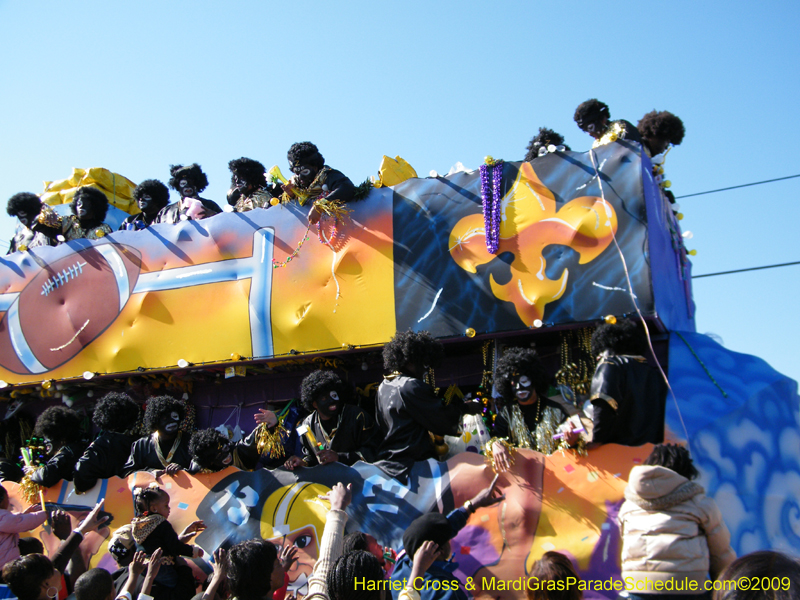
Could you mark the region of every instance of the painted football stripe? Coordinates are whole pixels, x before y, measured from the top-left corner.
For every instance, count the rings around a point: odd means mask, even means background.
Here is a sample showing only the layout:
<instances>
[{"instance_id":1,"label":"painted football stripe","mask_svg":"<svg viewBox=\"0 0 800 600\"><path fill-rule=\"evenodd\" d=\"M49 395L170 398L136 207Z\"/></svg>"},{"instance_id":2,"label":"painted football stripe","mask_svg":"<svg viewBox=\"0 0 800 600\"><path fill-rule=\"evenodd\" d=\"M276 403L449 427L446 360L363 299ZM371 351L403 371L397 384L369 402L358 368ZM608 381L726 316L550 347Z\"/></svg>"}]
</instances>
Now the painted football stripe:
<instances>
[{"instance_id":1,"label":"painted football stripe","mask_svg":"<svg viewBox=\"0 0 800 600\"><path fill-rule=\"evenodd\" d=\"M48 370L36 359L23 334L21 328L19 314L19 304L16 300L9 308L7 313L8 321L8 329L12 345L16 354L22 363L31 373L36 374L44 372Z\"/></svg>"},{"instance_id":2,"label":"painted football stripe","mask_svg":"<svg viewBox=\"0 0 800 600\"><path fill-rule=\"evenodd\" d=\"M120 256L114 247L110 244L96 245L96 250L105 258L114 273L117 285L119 298L119 311L121 312L130 297L130 284L127 270Z\"/></svg>"}]
</instances>

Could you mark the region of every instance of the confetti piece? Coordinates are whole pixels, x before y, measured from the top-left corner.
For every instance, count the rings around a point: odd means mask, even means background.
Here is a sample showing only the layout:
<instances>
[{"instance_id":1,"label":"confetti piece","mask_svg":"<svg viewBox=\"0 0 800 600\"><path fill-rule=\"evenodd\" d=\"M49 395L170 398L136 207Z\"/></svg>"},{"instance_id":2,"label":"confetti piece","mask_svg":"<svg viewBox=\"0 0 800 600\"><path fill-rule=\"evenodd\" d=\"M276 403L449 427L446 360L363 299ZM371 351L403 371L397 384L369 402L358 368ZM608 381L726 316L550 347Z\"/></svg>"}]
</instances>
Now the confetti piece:
<instances>
[{"instance_id":1,"label":"confetti piece","mask_svg":"<svg viewBox=\"0 0 800 600\"><path fill-rule=\"evenodd\" d=\"M601 529L604 530L609 530L611 526L609 523L604 523L601 525Z\"/></svg>"},{"instance_id":2,"label":"confetti piece","mask_svg":"<svg viewBox=\"0 0 800 600\"><path fill-rule=\"evenodd\" d=\"M640 463L642 462L640 458L634 458L633 461L635 463Z\"/></svg>"},{"instance_id":3,"label":"confetti piece","mask_svg":"<svg viewBox=\"0 0 800 600\"><path fill-rule=\"evenodd\" d=\"M562 487L556 492L558 493L562 493L565 489L566 488Z\"/></svg>"},{"instance_id":4,"label":"confetti piece","mask_svg":"<svg viewBox=\"0 0 800 600\"><path fill-rule=\"evenodd\" d=\"M189 504L185 503L186 502L182 502L178 504L177 507L182 510L186 510L189 508Z\"/></svg>"},{"instance_id":5,"label":"confetti piece","mask_svg":"<svg viewBox=\"0 0 800 600\"><path fill-rule=\"evenodd\" d=\"M621 475L621 473L616 473L613 475L615 478L619 478Z\"/></svg>"},{"instance_id":6,"label":"confetti piece","mask_svg":"<svg viewBox=\"0 0 800 600\"><path fill-rule=\"evenodd\" d=\"M463 555L469 555L470 553L470 549L471 548L462 546L460 549L460 553Z\"/></svg>"},{"instance_id":7,"label":"confetti piece","mask_svg":"<svg viewBox=\"0 0 800 600\"><path fill-rule=\"evenodd\" d=\"M124 487L121 487L117 489L117 493L122 493L128 491L128 489Z\"/></svg>"},{"instance_id":8,"label":"confetti piece","mask_svg":"<svg viewBox=\"0 0 800 600\"><path fill-rule=\"evenodd\" d=\"M484 523L488 522L490 519L489 515L483 515L480 520Z\"/></svg>"},{"instance_id":9,"label":"confetti piece","mask_svg":"<svg viewBox=\"0 0 800 600\"><path fill-rule=\"evenodd\" d=\"M599 478L599 473L597 472L590 472L587 476L587 481L592 482L596 482Z\"/></svg>"},{"instance_id":10,"label":"confetti piece","mask_svg":"<svg viewBox=\"0 0 800 600\"><path fill-rule=\"evenodd\" d=\"M546 551L551 551L556 549L554 548L556 548L554 544L547 542L549 543L545 543L542 545L542 549Z\"/></svg>"},{"instance_id":11,"label":"confetti piece","mask_svg":"<svg viewBox=\"0 0 800 600\"><path fill-rule=\"evenodd\" d=\"M589 536L587 536L583 538L580 540L583 542L589 539Z\"/></svg>"},{"instance_id":12,"label":"confetti piece","mask_svg":"<svg viewBox=\"0 0 800 600\"><path fill-rule=\"evenodd\" d=\"M568 473L570 473L574 471L576 469L571 465L566 465L564 468L564 470Z\"/></svg>"},{"instance_id":13,"label":"confetti piece","mask_svg":"<svg viewBox=\"0 0 800 600\"><path fill-rule=\"evenodd\" d=\"M164 489L171 489L172 485L172 484L170 481L163 486Z\"/></svg>"}]
</instances>

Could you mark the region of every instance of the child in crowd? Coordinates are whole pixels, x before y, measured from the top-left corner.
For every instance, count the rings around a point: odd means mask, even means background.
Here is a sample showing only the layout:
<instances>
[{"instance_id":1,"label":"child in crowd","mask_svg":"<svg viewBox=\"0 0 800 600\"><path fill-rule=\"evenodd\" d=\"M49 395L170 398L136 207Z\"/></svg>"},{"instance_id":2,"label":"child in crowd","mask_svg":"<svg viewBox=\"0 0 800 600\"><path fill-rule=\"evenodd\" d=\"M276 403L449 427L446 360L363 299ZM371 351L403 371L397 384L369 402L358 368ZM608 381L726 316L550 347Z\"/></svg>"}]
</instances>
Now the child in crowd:
<instances>
[{"instance_id":1,"label":"child in crowd","mask_svg":"<svg viewBox=\"0 0 800 600\"><path fill-rule=\"evenodd\" d=\"M47 517L47 512L38 509L38 505L34 505L23 513L15 513L10 511L10 500L7 492L4 487L0 485L0 570L6 564L20 557L19 542L19 533L31 530L43 524Z\"/></svg>"},{"instance_id":2,"label":"child in crowd","mask_svg":"<svg viewBox=\"0 0 800 600\"><path fill-rule=\"evenodd\" d=\"M157 600L189 600L195 595L196 585L191 569L181 557L203 557L203 550L198 546L185 543L206 527L202 521L195 521L186 527L179 536L167 519L170 513L169 495L155 484L148 487L136 489L134 500L134 507L136 515L132 521L132 534L137 551L145 551L149 557L159 548L163 550L162 566L153 584L152 595Z\"/></svg>"},{"instance_id":3,"label":"child in crowd","mask_svg":"<svg viewBox=\"0 0 800 600\"><path fill-rule=\"evenodd\" d=\"M703 593L705 582L718 576L737 556L730 545L730 534L714 501L706 496L702 487L692 481L699 475L686 448L673 444L663 444L655 447L643 464L632 468L619 516L623 544L622 555L622 577L625 582L630 578L643 591L629 594L631 600L653 600L660 595L655 590L655 583L664 581L696 582L698 593L687 592L687 587L674 591L687 600L707 597L708 593Z\"/></svg>"}]
</instances>

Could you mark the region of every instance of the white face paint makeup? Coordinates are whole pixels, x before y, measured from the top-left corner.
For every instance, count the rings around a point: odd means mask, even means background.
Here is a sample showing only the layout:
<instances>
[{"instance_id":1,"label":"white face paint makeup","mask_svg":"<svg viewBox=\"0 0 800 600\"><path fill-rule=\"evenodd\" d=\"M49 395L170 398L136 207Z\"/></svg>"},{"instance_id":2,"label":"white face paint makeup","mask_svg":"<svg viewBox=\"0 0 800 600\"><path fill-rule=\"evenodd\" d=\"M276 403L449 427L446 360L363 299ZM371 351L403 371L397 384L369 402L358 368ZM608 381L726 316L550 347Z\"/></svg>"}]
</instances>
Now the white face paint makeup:
<instances>
[{"instance_id":1,"label":"white face paint makeup","mask_svg":"<svg viewBox=\"0 0 800 600\"><path fill-rule=\"evenodd\" d=\"M532 383L529 377L525 375L521 375L515 385L515 395L521 405L528 405L534 403L536 400L536 395L532 387Z\"/></svg>"}]
</instances>

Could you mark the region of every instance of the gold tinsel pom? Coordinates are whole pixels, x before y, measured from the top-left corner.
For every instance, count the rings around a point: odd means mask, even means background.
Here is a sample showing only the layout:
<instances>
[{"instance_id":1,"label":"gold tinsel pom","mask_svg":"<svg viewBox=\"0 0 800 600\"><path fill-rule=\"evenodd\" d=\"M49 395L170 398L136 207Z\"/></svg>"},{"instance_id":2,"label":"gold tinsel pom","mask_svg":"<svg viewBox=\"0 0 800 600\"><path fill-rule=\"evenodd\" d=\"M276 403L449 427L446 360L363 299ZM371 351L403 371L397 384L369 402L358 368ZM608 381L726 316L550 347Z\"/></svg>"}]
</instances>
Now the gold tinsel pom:
<instances>
[{"instance_id":1,"label":"gold tinsel pom","mask_svg":"<svg viewBox=\"0 0 800 600\"><path fill-rule=\"evenodd\" d=\"M330 200L322 198L315 201L314 205L319 212L336 219L345 219L352 211L346 208L346 204L340 200L336 199Z\"/></svg>"},{"instance_id":2,"label":"gold tinsel pom","mask_svg":"<svg viewBox=\"0 0 800 600\"><path fill-rule=\"evenodd\" d=\"M37 484L31 481L30 477L26 474L21 480L20 485L23 497L26 503L31 505L36 504L40 501L39 492L43 489Z\"/></svg>"},{"instance_id":3,"label":"gold tinsel pom","mask_svg":"<svg viewBox=\"0 0 800 600\"><path fill-rule=\"evenodd\" d=\"M285 452L283 444L283 436L288 433L281 420L279 423L271 429L268 429L264 423L261 424L256 435L257 449L260 455L267 454L274 458L281 458L285 456Z\"/></svg>"}]
</instances>

